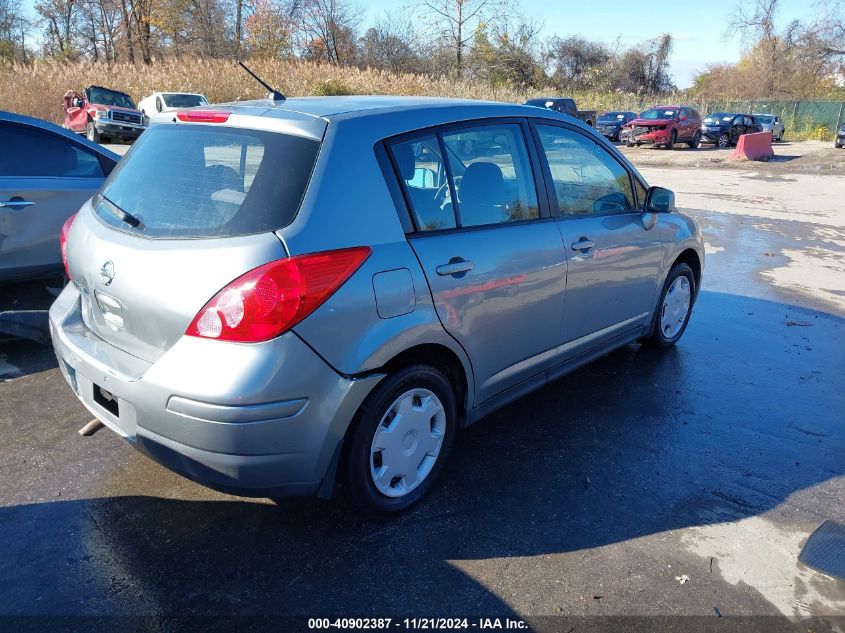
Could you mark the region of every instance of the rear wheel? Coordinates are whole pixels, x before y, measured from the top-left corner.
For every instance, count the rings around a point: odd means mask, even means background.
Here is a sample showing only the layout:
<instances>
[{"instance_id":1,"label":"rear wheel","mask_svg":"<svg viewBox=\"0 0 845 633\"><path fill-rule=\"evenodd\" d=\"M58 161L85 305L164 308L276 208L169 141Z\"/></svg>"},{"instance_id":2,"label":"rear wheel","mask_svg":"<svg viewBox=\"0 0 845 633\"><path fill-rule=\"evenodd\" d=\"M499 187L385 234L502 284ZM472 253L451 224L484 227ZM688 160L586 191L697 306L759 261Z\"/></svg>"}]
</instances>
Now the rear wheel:
<instances>
[{"instance_id":1,"label":"rear wheel","mask_svg":"<svg viewBox=\"0 0 845 633\"><path fill-rule=\"evenodd\" d=\"M99 131L97 130L93 121L88 121L86 128L86 136L88 140L96 143L100 143L101 137Z\"/></svg>"},{"instance_id":2,"label":"rear wheel","mask_svg":"<svg viewBox=\"0 0 845 633\"><path fill-rule=\"evenodd\" d=\"M451 449L457 428L457 408L453 387L438 369L426 365L414 365L401 370L384 379L362 405L356 417L344 456L342 484L350 503L377 513L392 513L406 509L421 499L432 487Z\"/></svg>"},{"instance_id":3,"label":"rear wheel","mask_svg":"<svg viewBox=\"0 0 845 633\"><path fill-rule=\"evenodd\" d=\"M690 266L684 263L677 263L670 271L664 284L655 313L650 335L641 342L652 347L663 348L672 346L680 339L684 332L689 320L696 291L695 278Z\"/></svg>"}]
</instances>

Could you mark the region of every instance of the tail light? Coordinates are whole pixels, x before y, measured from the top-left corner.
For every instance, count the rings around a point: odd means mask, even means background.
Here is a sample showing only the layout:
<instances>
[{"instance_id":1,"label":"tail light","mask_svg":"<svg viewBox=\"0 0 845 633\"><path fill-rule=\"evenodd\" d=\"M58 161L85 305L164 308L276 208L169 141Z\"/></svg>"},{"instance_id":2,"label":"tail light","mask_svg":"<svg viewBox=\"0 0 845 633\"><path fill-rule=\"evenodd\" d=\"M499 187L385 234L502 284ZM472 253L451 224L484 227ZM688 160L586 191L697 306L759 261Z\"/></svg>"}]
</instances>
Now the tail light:
<instances>
[{"instance_id":1,"label":"tail light","mask_svg":"<svg viewBox=\"0 0 845 633\"><path fill-rule=\"evenodd\" d=\"M70 275L67 254L67 240L69 232L77 214L73 213L63 224L60 234L60 247L62 260L67 278L70 280Z\"/></svg>"},{"instance_id":2,"label":"tail light","mask_svg":"<svg viewBox=\"0 0 845 633\"><path fill-rule=\"evenodd\" d=\"M255 269L236 279L214 296L198 313L186 331L186 335L198 337L240 342L260 342L276 337L300 322L326 301L363 263L372 251L368 246L351 248L296 256L271 262Z\"/></svg>"}]
</instances>

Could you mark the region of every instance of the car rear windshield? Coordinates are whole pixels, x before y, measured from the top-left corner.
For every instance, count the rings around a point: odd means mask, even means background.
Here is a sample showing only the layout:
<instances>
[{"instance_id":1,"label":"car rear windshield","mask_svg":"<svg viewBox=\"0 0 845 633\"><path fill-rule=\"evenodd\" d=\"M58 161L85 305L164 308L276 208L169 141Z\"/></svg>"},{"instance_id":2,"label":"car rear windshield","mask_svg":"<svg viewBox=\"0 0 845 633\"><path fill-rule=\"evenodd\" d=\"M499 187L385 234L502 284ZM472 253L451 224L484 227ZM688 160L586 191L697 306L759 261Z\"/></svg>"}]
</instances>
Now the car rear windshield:
<instances>
[{"instance_id":1,"label":"car rear windshield","mask_svg":"<svg viewBox=\"0 0 845 633\"><path fill-rule=\"evenodd\" d=\"M165 103L168 107L179 108L186 108L207 105L207 102L203 96L192 94L180 94L166 94L162 95Z\"/></svg>"},{"instance_id":2,"label":"car rear windshield","mask_svg":"<svg viewBox=\"0 0 845 633\"><path fill-rule=\"evenodd\" d=\"M755 115L755 119L760 123L765 124L769 124L773 123L774 116L770 116L760 115Z\"/></svg>"},{"instance_id":3,"label":"car rear windshield","mask_svg":"<svg viewBox=\"0 0 845 633\"><path fill-rule=\"evenodd\" d=\"M307 186L319 149L319 143L314 140L281 133L193 124L166 124L152 127L143 134L129 153L108 178L93 205L97 215L107 224L117 229L153 238L189 238L234 236L273 231L289 224L296 215ZM125 213L138 220L137 226L131 226Z\"/></svg>"}]
</instances>

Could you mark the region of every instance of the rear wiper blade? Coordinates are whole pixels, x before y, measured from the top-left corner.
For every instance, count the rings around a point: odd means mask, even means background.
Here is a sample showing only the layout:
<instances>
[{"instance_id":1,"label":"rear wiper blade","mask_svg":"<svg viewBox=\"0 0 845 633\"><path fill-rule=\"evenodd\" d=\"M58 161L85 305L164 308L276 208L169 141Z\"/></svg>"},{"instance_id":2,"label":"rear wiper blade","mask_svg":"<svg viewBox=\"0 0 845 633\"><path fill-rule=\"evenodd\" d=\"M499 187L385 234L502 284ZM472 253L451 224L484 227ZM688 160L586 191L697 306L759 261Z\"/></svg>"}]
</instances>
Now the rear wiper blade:
<instances>
[{"instance_id":1,"label":"rear wiper blade","mask_svg":"<svg viewBox=\"0 0 845 633\"><path fill-rule=\"evenodd\" d=\"M140 219L122 209L104 195L100 194L100 197L106 202L110 212L123 222L134 228L138 227L141 223Z\"/></svg>"}]
</instances>

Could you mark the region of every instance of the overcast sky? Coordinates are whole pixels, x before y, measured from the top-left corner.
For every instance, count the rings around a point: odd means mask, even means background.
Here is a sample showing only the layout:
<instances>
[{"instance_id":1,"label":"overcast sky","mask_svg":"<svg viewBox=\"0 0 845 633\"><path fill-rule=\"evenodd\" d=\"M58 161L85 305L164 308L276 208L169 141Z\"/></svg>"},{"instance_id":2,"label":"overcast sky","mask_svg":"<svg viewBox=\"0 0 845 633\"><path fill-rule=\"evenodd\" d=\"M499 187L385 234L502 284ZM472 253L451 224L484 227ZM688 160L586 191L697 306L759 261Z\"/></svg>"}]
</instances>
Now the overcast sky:
<instances>
[{"instance_id":1,"label":"overcast sky","mask_svg":"<svg viewBox=\"0 0 845 633\"><path fill-rule=\"evenodd\" d=\"M674 36L675 46L671 62L671 73L676 84L681 88L689 87L696 72L703 70L708 63L737 62L741 53L740 41L723 39L725 19L733 10L738 0L710 0L700 3L616 0L601 0L597 3L583 0L519 0L524 14L542 24L544 36L555 34L564 37L575 34L612 44L619 36L624 47L669 32ZM365 26L374 22L387 11L399 11L407 5L407 0L362 0L358 3L366 9ZM778 23L779 27L791 20L811 17L812 7L810 0L782 0ZM34 15L34 0L23 0L30 15Z\"/></svg>"}]
</instances>

